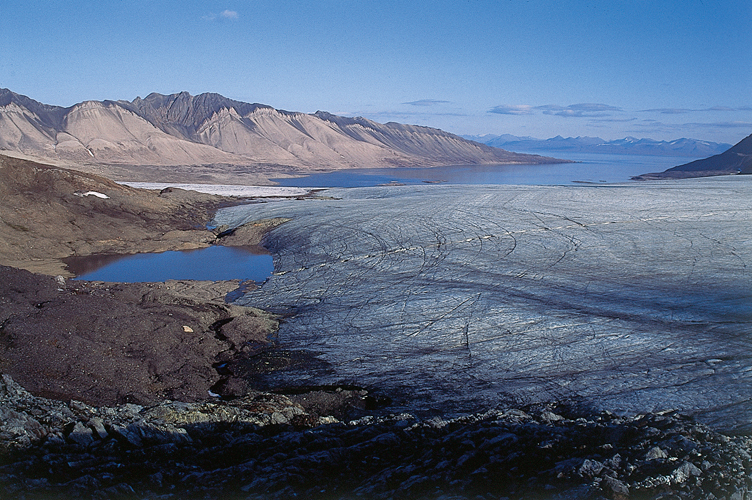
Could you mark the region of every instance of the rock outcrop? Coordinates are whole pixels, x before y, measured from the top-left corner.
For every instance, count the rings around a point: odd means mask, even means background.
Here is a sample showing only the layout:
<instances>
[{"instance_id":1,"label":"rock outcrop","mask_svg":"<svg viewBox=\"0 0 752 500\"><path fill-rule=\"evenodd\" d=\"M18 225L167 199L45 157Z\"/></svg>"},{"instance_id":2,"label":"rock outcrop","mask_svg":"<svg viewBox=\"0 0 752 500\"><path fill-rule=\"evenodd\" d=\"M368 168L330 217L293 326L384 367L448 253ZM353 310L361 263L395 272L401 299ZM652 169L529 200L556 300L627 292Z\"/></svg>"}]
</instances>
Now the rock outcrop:
<instances>
[{"instance_id":1,"label":"rock outcrop","mask_svg":"<svg viewBox=\"0 0 752 500\"><path fill-rule=\"evenodd\" d=\"M224 304L225 295L239 286L238 281L218 282L172 281L161 283L111 283L76 281L33 274L23 270L0 266L0 371L11 375L34 394L65 400L71 398L94 404L138 403L151 404L166 398L187 402L211 399L211 394L223 392L214 386L231 378L231 373L219 373L216 367L239 356L267 348L278 324L277 318L257 309Z\"/></svg>"}]
</instances>

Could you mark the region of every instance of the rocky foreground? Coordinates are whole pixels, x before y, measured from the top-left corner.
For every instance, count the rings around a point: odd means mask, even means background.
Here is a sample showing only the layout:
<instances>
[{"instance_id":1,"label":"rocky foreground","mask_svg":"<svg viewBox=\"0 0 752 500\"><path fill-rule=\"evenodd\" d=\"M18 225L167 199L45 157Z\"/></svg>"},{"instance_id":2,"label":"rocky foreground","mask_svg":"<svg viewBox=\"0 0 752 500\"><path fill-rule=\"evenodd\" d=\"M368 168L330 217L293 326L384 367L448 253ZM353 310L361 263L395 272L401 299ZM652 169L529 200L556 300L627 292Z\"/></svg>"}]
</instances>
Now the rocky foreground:
<instances>
[{"instance_id":1,"label":"rocky foreground","mask_svg":"<svg viewBox=\"0 0 752 500\"><path fill-rule=\"evenodd\" d=\"M674 414L621 417L609 413L589 414L554 405L490 412L447 420L438 417L418 422L408 414L343 422L313 416L284 396L260 393L228 402L189 404L167 401L149 407L129 404L112 407L93 407L76 401L60 402L31 396L6 375L0 384L0 427L3 449L0 459L0 492L4 498L178 498L424 498L428 499L493 498L711 498L748 499L752 490L752 439L728 437Z\"/></svg>"},{"instance_id":2,"label":"rocky foreground","mask_svg":"<svg viewBox=\"0 0 752 500\"><path fill-rule=\"evenodd\" d=\"M277 318L258 309L224 304L224 295L240 286L237 281L213 282L169 281L165 283L109 283L76 281L33 274L23 270L0 266L0 371L10 375L34 394L63 400L76 399L92 404L153 403L166 398L188 401L198 401L208 398L212 387L223 379L213 367L241 353L264 348L277 328Z\"/></svg>"}]
</instances>

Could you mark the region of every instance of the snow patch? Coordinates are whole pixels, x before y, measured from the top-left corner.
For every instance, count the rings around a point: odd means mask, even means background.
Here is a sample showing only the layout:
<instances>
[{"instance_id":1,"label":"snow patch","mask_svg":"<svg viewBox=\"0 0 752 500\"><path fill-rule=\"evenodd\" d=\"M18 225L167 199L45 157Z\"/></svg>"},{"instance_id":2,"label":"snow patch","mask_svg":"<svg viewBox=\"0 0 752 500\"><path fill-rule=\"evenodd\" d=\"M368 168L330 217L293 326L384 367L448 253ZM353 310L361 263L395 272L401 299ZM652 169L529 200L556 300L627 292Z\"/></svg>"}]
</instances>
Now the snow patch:
<instances>
[{"instance_id":1,"label":"snow patch","mask_svg":"<svg viewBox=\"0 0 752 500\"><path fill-rule=\"evenodd\" d=\"M93 196L104 199L109 199L109 196L106 195L102 193L94 191L89 191L85 192L76 192L73 194L80 197Z\"/></svg>"}]
</instances>

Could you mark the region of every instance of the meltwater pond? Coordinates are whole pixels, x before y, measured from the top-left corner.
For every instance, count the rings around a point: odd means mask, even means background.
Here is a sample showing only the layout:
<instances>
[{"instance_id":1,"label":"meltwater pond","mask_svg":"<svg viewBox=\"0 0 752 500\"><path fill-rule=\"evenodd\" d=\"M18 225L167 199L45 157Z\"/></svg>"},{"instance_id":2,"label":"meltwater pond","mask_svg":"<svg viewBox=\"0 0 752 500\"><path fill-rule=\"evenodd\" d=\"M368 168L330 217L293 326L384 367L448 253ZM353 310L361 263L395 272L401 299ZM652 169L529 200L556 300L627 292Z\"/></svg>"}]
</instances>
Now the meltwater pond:
<instances>
[{"instance_id":1,"label":"meltwater pond","mask_svg":"<svg viewBox=\"0 0 752 500\"><path fill-rule=\"evenodd\" d=\"M169 280L206 280L210 281L229 280L250 280L263 283L273 272L273 258L261 247L231 247L214 245L204 249L128 255L95 255L69 258L65 261L70 271L76 275L76 279L95 281L120 282L132 283L137 282L159 282Z\"/></svg>"}]
</instances>

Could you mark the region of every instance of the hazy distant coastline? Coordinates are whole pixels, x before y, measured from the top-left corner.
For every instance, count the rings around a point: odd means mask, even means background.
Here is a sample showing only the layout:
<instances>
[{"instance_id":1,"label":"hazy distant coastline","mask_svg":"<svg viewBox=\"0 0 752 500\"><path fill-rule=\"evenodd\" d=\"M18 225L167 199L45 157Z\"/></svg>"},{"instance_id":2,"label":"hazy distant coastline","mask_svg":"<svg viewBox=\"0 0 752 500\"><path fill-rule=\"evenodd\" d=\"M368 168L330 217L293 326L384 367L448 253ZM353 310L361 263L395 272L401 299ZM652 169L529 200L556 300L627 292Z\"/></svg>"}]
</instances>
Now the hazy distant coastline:
<instances>
[{"instance_id":1,"label":"hazy distant coastline","mask_svg":"<svg viewBox=\"0 0 752 500\"><path fill-rule=\"evenodd\" d=\"M700 158L722 153L731 147L731 144L683 138L670 141L661 141L645 138L628 137L616 140L606 140L599 137L566 137L558 136L547 139L539 139L531 137L521 137L508 134L498 135L487 134L485 135L463 135L462 137L494 147L519 151L552 152L570 152L634 155L678 156Z\"/></svg>"}]
</instances>

